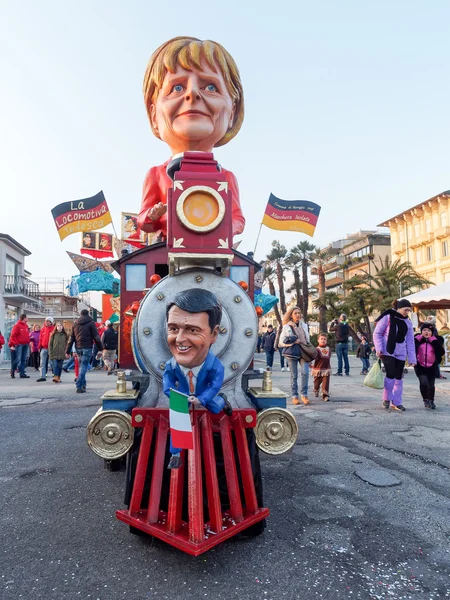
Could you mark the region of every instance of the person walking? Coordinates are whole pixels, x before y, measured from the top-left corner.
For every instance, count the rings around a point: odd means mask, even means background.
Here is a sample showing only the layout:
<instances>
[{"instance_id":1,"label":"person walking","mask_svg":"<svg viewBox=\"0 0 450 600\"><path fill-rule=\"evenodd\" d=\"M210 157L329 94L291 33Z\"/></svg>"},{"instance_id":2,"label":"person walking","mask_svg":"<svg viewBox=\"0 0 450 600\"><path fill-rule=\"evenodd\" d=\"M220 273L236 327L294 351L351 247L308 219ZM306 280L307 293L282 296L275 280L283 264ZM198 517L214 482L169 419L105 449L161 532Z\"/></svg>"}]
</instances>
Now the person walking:
<instances>
[{"instance_id":1,"label":"person walking","mask_svg":"<svg viewBox=\"0 0 450 600\"><path fill-rule=\"evenodd\" d=\"M280 336L279 347L283 347L283 353L290 369L290 378L292 399L292 403L296 405L300 404L298 389L298 374L300 366L301 378L301 400L305 405L309 405L308 392L308 386L309 366L308 362L301 357L300 343L309 343L310 339L307 325L303 322L301 310L298 306L293 306L287 311L283 317L283 328Z\"/></svg>"},{"instance_id":2,"label":"person walking","mask_svg":"<svg viewBox=\"0 0 450 600\"><path fill-rule=\"evenodd\" d=\"M31 365L35 371L39 371L40 359L39 352L40 326L41 325L35 324L32 329L30 336Z\"/></svg>"},{"instance_id":3,"label":"person walking","mask_svg":"<svg viewBox=\"0 0 450 600\"><path fill-rule=\"evenodd\" d=\"M335 333L336 346L336 351L338 362L338 367L337 372L333 375L338 376L343 376L343 363L345 370L345 375L349 377L349 369L350 371L348 356L348 338L350 333L350 329L347 320L347 315L343 313L340 315L339 319L335 319L330 327L329 331Z\"/></svg>"},{"instance_id":4,"label":"person walking","mask_svg":"<svg viewBox=\"0 0 450 600\"><path fill-rule=\"evenodd\" d=\"M420 333L415 336L415 344L417 361L414 369L419 381L419 387L423 400L425 409L435 409L435 380L439 374L438 366L445 351L441 339L433 334L433 326L425 321L420 327Z\"/></svg>"},{"instance_id":5,"label":"person walking","mask_svg":"<svg viewBox=\"0 0 450 600\"><path fill-rule=\"evenodd\" d=\"M0 330L0 355L3 347L4 347L5 343L5 339L1 332Z\"/></svg>"},{"instance_id":6,"label":"person walking","mask_svg":"<svg viewBox=\"0 0 450 600\"><path fill-rule=\"evenodd\" d=\"M317 398L320 392L320 388L322 385L322 395L323 401L328 402L330 398L329 385L330 385L331 367L330 363L331 355L331 351L328 345L327 333L320 333L318 337L317 356L311 364L311 373L314 379L314 393Z\"/></svg>"},{"instance_id":7,"label":"person walking","mask_svg":"<svg viewBox=\"0 0 450 600\"><path fill-rule=\"evenodd\" d=\"M405 411L402 401L404 368L406 357L411 367L416 365L416 355L413 328L409 315L412 310L411 303L406 299L400 299L393 302L393 308L382 313L376 320L376 325L373 337L377 355L382 360L386 374L382 399L382 405L387 411L391 405L394 410Z\"/></svg>"},{"instance_id":8,"label":"person walking","mask_svg":"<svg viewBox=\"0 0 450 600\"><path fill-rule=\"evenodd\" d=\"M80 369L76 384L76 393L82 393L86 392L86 373L88 369L89 362L92 355L92 349L94 342L99 352L103 351L103 346L99 336L97 328L87 309L83 309L80 313L80 318L74 324L71 335L66 347L66 358L69 358L70 352L74 342L80 362Z\"/></svg>"},{"instance_id":9,"label":"person walking","mask_svg":"<svg viewBox=\"0 0 450 600\"><path fill-rule=\"evenodd\" d=\"M8 344L12 352L14 352L14 360L12 357L10 378L15 378L15 372L17 368L19 368L20 378L29 378L25 371L26 365L26 361L28 354L28 349L30 341L30 334L27 322L28 322L28 318L26 314L21 314L18 321L12 328Z\"/></svg>"},{"instance_id":10,"label":"person walking","mask_svg":"<svg viewBox=\"0 0 450 600\"><path fill-rule=\"evenodd\" d=\"M272 325L269 324L266 332L263 336L262 343L262 347L265 352L266 356L266 367L272 371L275 348L275 341L276 335Z\"/></svg>"},{"instance_id":11,"label":"person walking","mask_svg":"<svg viewBox=\"0 0 450 600\"><path fill-rule=\"evenodd\" d=\"M366 336L363 335L361 338L361 342L357 348L356 357L361 359L362 365L362 369L360 373L362 375L367 375L370 367L370 357L372 350Z\"/></svg>"},{"instance_id":12,"label":"person walking","mask_svg":"<svg viewBox=\"0 0 450 600\"><path fill-rule=\"evenodd\" d=\"M116 354L118 347L118 333L114 328L112 323L108 319L105 324L106 328L101 339L104 347L103 350L103 360L106 367L108 371L108 375L112 375L116 358Z\"/></svg>"},{"instance_id":13,"label":"person walking","mask_svg":"<svg viewBox=\"0 0 450 600\"><path fill-rule=\"evenodd\" d=\"M50 337L48 351L52 366L53 374L54 375L52 381L58 384L61 380L62 367L64 361L66 348L68 339L68 335L61 322L57 322L55 328Z\"/></svg>"},{"instance_id":14,"label":"person walking","mask_svg":"<svg viewBox=\"0 0 450 600\"><path fill-rule=\"evenodd\" d=\"M277 330L275 342L274 349L279 352L281 372L285 372L285 371L289 372L289 368L287 365L287 361L284 356L283 352L284 348L281 347L279 341L280 343L280 338L282 331L283 327L282 325L277 327Z\"/></svg>"},{"instance_id":15,"label":"person walking","mask_svg":"<svg viewBox=\"0 0 450 600\"><path fill-rule=\"evenodd\" d=\"M49 355L48 350L50 337L55 327L54 325L54 321L52 317L47 317L45 320L44 325L40 332L39 345L38 347L40 354L41 375L37 380L37 382L42 382L46 381L48 366L49 359Z\"/></svg>"}]
</instances>

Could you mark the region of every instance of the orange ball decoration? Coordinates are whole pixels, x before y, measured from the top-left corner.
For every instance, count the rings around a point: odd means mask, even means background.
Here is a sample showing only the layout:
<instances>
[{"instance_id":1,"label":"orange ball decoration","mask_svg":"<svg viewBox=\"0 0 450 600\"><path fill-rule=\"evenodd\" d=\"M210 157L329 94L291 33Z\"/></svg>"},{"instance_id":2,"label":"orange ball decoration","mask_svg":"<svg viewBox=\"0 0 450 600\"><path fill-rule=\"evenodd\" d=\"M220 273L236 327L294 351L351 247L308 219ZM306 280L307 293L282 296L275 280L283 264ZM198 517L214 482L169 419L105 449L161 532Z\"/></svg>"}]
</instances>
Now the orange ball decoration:
<instances>
[{"instance_id":1,"label":"orange ball decoration","mask_svg":"<svg viewBox=\"0 0 450 600\"><path fill-rule=\"evenodd\" d=\"M257 316L260 317L263 315L263 310L260 306L256 306L255 309Z\"/></svg>"},{"instance_id":2,"label":"orange ball decoration","mask_svg":"<svg viewBox=\"0 0 450 600\"><path fill-rule=\"evenodd\" d=\"M248 284L244 281L239 281L238 284L244 291L248 291Z\"/></svg>"},{"instance_id":3,"label":"orange ball decoration","mask_svg":"<svg viewBox=\"0 0 450 600\"><path fill-rule=\"evenodd\" d=\"M138 301L134 301L131 306L131 311L133 314L137 314L138 310L139 310L140 302Z\"/></svg>"},{"instance_id":4,"label":"orange ball decoration","mask_svg":"<svg viewBox=\"0 0 450 600\"><path fill-rule=\"evenodd\" d=\"M161 276L157 274L153 274L150 278L150 285L152 286L156 284L157 282L161 280Z\"/></svg>"}]
</instances>

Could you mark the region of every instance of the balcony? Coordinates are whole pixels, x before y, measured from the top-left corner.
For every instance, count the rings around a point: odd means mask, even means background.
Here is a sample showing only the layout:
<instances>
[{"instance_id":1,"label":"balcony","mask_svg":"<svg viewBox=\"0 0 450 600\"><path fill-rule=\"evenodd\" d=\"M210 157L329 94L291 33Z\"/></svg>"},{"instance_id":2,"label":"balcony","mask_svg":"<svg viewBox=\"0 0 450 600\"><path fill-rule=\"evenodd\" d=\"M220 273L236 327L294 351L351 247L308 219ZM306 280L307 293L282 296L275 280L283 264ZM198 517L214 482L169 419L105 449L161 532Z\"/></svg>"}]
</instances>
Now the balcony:
<instances>
[{"instance_id":1,"label":"balcony","mask_svg":"<svg viewBox=\"0 0 450 600\"><path fill-rule=\"evenodd\" d=\"M40 299L40 294L39 285L23 276L4 275L4 296L18 300L23 303L25 303L30 299Z\"/></svg>"},{"instance_id":2,"label":"balcony","mask_svg":"<svg viewBox=\"0 0 450 600\"><path fill-rule=\"evenodd\" d=\"M435 230L435 238L439 239L443 238L450 237L450 227L448 226L443 226L445 227L440 227Z\"/></svg>"}]
</instances>

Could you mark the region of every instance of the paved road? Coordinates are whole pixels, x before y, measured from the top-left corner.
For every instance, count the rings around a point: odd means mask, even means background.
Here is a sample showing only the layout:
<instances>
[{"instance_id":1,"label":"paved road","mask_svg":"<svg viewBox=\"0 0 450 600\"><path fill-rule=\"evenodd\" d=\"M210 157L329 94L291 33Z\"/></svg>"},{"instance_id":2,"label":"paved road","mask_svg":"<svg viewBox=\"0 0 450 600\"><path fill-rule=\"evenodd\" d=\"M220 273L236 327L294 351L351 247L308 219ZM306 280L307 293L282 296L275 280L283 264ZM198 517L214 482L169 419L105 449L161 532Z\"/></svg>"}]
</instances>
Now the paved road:
<instances>
[{"instance_id":1,"label":"paved road","mask_svg":"<svg viewBox=\"0 0 450 600\"><path fill-rule=\"evenodd\" d=\"M419 599L450 598L450 380L438 383L437 411L424 411L413 372L405 377L405 414L386 412L381 407L380 393L363 387L358 364L353 358L350 378L332 378L332 403L316 400L308 407L292 407L300 427L299 441L291 453L278 458L262 456L266 504L272 511L265 534L257 539L228 541L199 558L190 557L158 541L147 541L130 535L126 526L115 519L114 511L122 506L124 474L104 471L102 461L89 450L85 442L85 426L98 407L101 392L112 387L113 381L100 371L88 375L88 394L76 396L69 375L61 385L25 380L10 380L7 371L0 371L0 496L1 500L0 597L4 600L143 599L197 600L203 598L253 600L303 599ZM290 373L281 373L275 366L274 383L288 391ZM263 366L262 355L256 355L256 366Z\"/></svg>"}]
</instances>

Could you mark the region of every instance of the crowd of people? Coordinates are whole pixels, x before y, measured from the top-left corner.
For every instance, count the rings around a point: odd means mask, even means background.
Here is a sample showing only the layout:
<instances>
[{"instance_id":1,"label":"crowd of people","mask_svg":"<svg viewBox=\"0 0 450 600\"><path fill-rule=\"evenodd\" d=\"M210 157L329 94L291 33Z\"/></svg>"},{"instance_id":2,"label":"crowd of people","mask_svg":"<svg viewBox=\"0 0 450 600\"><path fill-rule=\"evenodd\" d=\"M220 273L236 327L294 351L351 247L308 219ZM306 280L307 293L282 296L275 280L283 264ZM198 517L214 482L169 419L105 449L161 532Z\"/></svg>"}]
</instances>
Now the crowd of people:
<instances>
[{"instance_id":1,"label":"crowd of people","mask_svg":"<svg viewBox=\"0 0 450 600\"><path fill-rule=\"evenodd\" d=\"M21 314L18 321L13 327L8 341L11 357L10 377L15 380L17 374L22 378L28 379L27 368L31 368L40 374L36 382L46 382L50 366L53 383L60 383L63 371L67 373L73 368L75 372L76 393L82 393L86 392L86 371L93 369L104 368L110 376L117 366L118 330L109 320L104 323L95 323L89 315L88 310L84 309L80 313L80 317L75 321L70 332L66 331L63 323L59 321L55 322L51 316L46 318L42 327L38 324L30 325L26 314ZM0 351L5 342L5 338L0 333Z\"/></svg>"},{"instance_id":2,"label":"crowd of people","mask_svg":"<svg viewBox=\"0 0 450 600\"><path fill-rule=\"evenodd\" d=\"M407 373L406 364L413 368L418 379L420 392L426 409L435 409L435 378L445 378L440 372L440 364L445 353L443 337L438 334L435 317L429 316L415 332L409 316L413 308L407 299L396 300L392 308L382 313L376 320L371 344L369 334L360 336L355 356L361 360L361 375L368 375L370 368L370 358L374 357L375 362L379 361L385 374L381 405L385 410L406 411L403 402L403 376ZM291 404L310 404L308 393L309 375L313 377L313 392L315 397L322 396L323 401L330 401L331 353L327 332L320 332L317 337L317 344L314 348L310 341L309 329L303 318L299 307L293 306L283 315L282 324L276 332L270 323L267 330L258 340L258 352L262 350L266 353L266 368L272 370L275 352L279 351L281 372L290 371ZM338 365L334 377L350 376L349 349L349 339L352 332L346 314L341 314L339 318L332 321L329 330L335 337L335 345ZM450 333L450 329L444 324L443 333ZM300 389L298 381L300 373Z\"/></svg>"}]
</instances>

